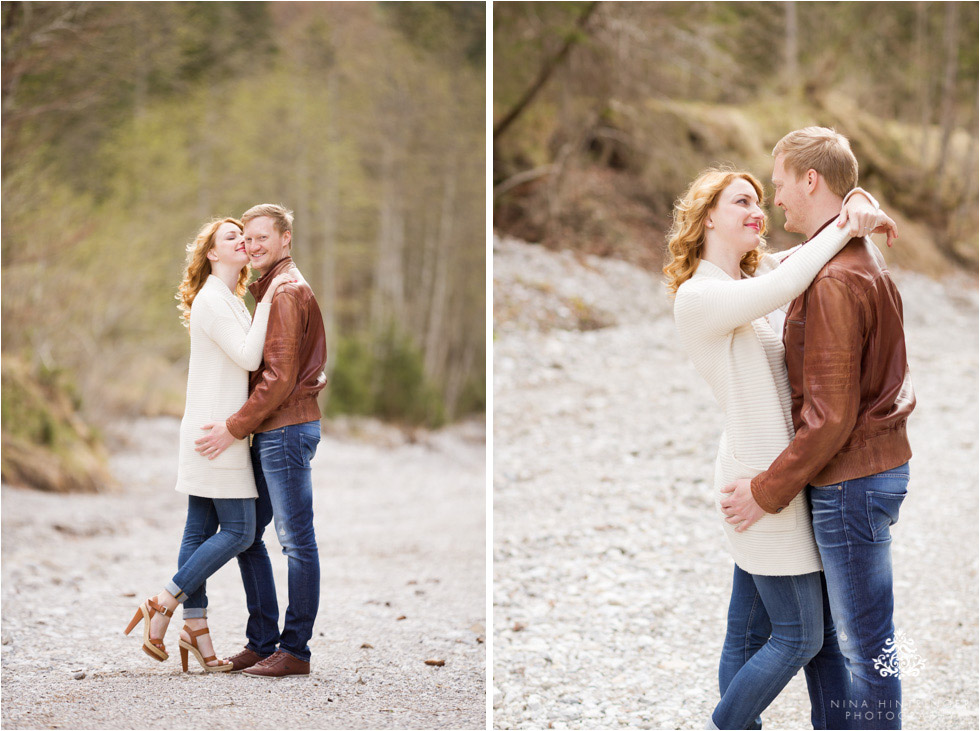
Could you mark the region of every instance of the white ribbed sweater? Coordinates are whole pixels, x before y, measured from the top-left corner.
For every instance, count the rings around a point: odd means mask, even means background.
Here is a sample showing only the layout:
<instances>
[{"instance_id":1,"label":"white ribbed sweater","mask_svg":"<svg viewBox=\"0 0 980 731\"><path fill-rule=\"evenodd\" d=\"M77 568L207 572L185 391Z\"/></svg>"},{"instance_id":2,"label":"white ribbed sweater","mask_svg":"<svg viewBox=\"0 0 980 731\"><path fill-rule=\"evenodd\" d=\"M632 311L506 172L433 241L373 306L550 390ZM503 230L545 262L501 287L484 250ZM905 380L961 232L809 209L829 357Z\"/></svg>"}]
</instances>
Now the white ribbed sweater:
<instances>
[{"instance_id":1,"label":"white ribbed sweater","mask_svg":"<svg viewBox=\"0 0 980 731\"><path fill-rule=\"evenodd\" d=\"M190 325L190 355L185 410L181 425L176 491L192 495L213 498L256 498L257 494L247 439L238 440L212 461L195 451L195 441L206 433L202 428L204 424L224 420L236 412L247 401L249 371L258 368L261 362L270 309L270 304L258 304L253 321L244 305L218 277L210 275L191 306Z\"/></svg>"},{"instance_id":2,"label":"white ribbed sweater","mask_svg":"<svg viewBox=\"0 0 980 731\"><path fill-rule=\"evenodd\" d=\"M675 323L684 347L725 413L725 425L715 466L714 498L730 551L737 565L749 573L764 575L798 575L822 569L814 538L808 504L802 491L780 514L767 514L743 533L737 533L720 512L721 488L739 478L751 478L765 470L794 437L790 390L785 363L781 332L774 332L765 315L786 305L805 291L818 272L850 239L846 229L837 228L836 220L782 263L772 255L764 256L755 276L736 280L712 263L701 259L695 274L678 288L674 305Z\"/></svg>"}]
</instances>

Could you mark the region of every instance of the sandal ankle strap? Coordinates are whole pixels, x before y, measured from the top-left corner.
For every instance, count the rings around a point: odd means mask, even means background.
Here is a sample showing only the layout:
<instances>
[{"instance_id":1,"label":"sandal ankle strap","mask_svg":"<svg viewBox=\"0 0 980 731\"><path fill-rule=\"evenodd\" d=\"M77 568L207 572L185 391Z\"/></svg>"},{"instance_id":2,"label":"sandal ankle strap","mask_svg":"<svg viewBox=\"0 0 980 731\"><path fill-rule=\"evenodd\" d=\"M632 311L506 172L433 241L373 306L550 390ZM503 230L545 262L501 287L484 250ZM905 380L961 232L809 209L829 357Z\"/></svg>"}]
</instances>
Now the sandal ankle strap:
<instances>
[{"instance_id":1,"label":"sandal ankle strap","mask_svg":"<svg viewBox=\"0 0 980 731\"><path fill-rule=\"evenodd\" d=\"M173 616L173 610L165 607L159 604L151 598L147 600L147 604L152 610L161 614L164 616Z\"/></svg>"}]
</instances>

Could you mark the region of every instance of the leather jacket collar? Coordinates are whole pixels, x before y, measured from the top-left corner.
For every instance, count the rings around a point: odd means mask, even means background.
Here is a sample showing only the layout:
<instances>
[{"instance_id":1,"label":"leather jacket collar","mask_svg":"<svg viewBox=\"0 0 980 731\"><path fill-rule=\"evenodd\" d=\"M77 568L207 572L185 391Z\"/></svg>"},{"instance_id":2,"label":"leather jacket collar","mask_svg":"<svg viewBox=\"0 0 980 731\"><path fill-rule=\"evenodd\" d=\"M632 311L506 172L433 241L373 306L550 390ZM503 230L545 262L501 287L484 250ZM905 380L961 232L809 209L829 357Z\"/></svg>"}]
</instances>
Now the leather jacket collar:
<instances>
[{"instance_id":1,"label":"leather jacket collar","mask_svg":"<svg viewBox=\"0 0 980 731\"><path fill-rule=\"evenodd\" d=\"M260 301L272 280L275 276L289 268L293 267L293 263L291 257L287 255L278 261L274 266L248 287L256 302Z\"/></svg>"}]
</instances>

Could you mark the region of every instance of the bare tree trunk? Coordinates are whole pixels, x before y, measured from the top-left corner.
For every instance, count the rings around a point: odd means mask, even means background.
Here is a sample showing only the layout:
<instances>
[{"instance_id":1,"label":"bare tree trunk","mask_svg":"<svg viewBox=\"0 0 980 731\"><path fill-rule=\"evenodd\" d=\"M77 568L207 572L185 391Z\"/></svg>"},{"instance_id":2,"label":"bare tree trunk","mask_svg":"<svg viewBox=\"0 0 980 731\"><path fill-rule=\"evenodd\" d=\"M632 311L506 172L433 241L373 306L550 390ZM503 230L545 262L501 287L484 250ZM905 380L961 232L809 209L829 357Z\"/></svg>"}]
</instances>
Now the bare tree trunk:
<instances>
[{"instance_id":1,"label":"bare tree trunk","mask_svg":"<svg viewBox=\"0 0 980 731\"><path fill-rule=\"evenodd\" d=\"M314 239L313 224L310 201L310 178L309 157L299 152L296 156L296 161L293 171L294 188L288 193L293 201L292 207L294 211L299 235L294 231L289 253L296 261L299 252L298 265L309 260L314 249L313 243ZM296 140L303 138L297 133Z\"/></svg>"},{"instance_id":2,"label":"bare tree trunk","mask_svg":"<svg viewBox=\"0 0 980 731\"><path fill-rule=\"evenodd\" d=\"M455 404L466 373L465 366L461 358L451 358L452 353L458 354L465 341L465 330L463 301L465 297L462 286L452 291L448 301L447 317L442 338L437 341L434 356L440 365L440 379L443 385L443 398L448 418L455 410ZM452 348L453 343L457 344L456 349Z\"/></svg>"},{"instance_id":3,"label":"bare tree trunk","mask_svg":"<svg viewBox=\"0 0 980 731\"><path fill-rule=\"evenodd\" d=\"M587 23L600 3L596 1L590 3L576 25L576 33L570 33L559 51L544 63L537 77L530 87L518 101L501 119L493 128L493 139L495 140L506 131L523 112L541 90L568 54L573 46L587 30Z\"/></svg>"},{"instance_id":4,"label":"bare tree trunk","mask_svg":"<svg viewBox=\"0 0 980 731\"><path fill-rule=\"evenodd\" d=\"M975 205L974 181L976 177L977 170L978 138L976 132L978 124L978 108L974 104L969 128L972 132L969 153L962 158L962 166L959 177L962 182L960 198L960 210L965 213L965 209Z\"/></svg>"},{"instance_id":5,"label":"bare tree trunk","mask_svg":"<svg viewBox=\"0 0 980 731\"><path fill-rule=\"evenodd\" d=\"M449 334L446 330L447 309L449 305L449 273L454 247L452 241L455 229L456 163L454 150L447 166L443 191L434 278L429 309L428 327L426 334L424 351L425 355L424 364L425 372L431 377L435 377L443 373L444 363L442 355L444 343L449 341Z\"/></svg>"},{"instance_id":6,"label":"bare tree trunk","mask_svg":"<svg viewBox=\"0 0 980 731\"><path fill-rule=\"evenodd\" d=\"M216 127L216 105L212 103L205 106L203 123L200 130L199 145L197 153L198 180L197 213L199 222L215 214L211 210L210 163L212 143L210 131ZM213 99L213 85L208 84L208 99Z\"/></svg>"},{"instance_id":7,"label":"bare tree trunk","mask_svg":"<svg viewBox=\"0 0 980 731\"><path fill-rule=\"evenodd\" d=\"M471 342L467 342L464 347L463 356L458 363L453 366L448 374L445 395L445 405L447 417L451 422L457 415L459 398L475 359L475 348Z\"/></svg>"},{"instance_id":8,"label":"bare tree trunk","mask_svg":"<svg viewBox=\"0 0 980 731\"><path fill-rule=\"evenodd\" d=\"M798 89L799 71L798 61L799 55L797 5L795 1L791 0L784 2L785 14L785 55L784 82L787 89L794 92Z\"/></svg>"},{"instance_id":9,"label":"bare tree trunk","mask_svg":"<svg viewBox=\"0 0 980 731\"><path fill-rule=\"evenodd\" d=\"M422 252L417 290L417 296L414 303L411 327L419 342L424 343L427 333L427 326L430 308L430 294L434 285L435 271L439 254L439 218L441 212L433 210L434 206L426 206L419 213L423 218L423 222L421 240Z\"/></svg>"},{"instance_id":10,"label":"bare tree trunk","mask_svg":"<svg viewBox=\"0 0 980 731\"><path fill-rule=\"evenodd\" d=\"M392 321L400 323L403 315L404 295L402 258L404 245L404 224L395 177L396 171L394 143L386 137L382 144L380 217L375 274L375 284L372 296L372 326L376 331Z\"/></svg>"},{"instance_id":11,"label":"bare tree trunk","mask_svg":"<svg viewBox=\"0 0 980 731\"><path fill-rule=\"evenodd\" d=\"M945 4L945 18L944 43L946 50L946 55L944 72L940 147L935 176L937 194L939 194L946 167L950 140L955 123L955 93L956 63L958 52L957 11L958 3L949 2Z\"/></svg>"},{"instance_id":12,"label":"bare tree trunk","mask_svg":"<svg viewBox=\"0 0 980 731\"><path fill-rule=\"evenodd\" d=\"M324 209L322 221L323 231L323 244L321 248L320 273L320 303L327 344L327 371L331 372L335 363L336 355L336 323L334 314L336 309L336 254L338 246L337 223L339 212L339 199L338 170L335 162L339 145L336 109L339 102L337 73L334 68L328 74L326 89L326 116L327 164L323 166L326 176L322 200Z\"/></svg>"},{"instance_id":13,"label":"bare tree trunk","mask_svg":"<svg viewBox=\"0 0 980 731\"><path fill-rule=\"evenodd\" d=\"M915 52L915 67L920 75L919 101L920 111L921 138L919 160L923 169L928 169L928 146L932 107L930 96L931 86L931 76L927 50L928 21L927 2L917 2L916 13Z\"/></svg>"}]
</instances>

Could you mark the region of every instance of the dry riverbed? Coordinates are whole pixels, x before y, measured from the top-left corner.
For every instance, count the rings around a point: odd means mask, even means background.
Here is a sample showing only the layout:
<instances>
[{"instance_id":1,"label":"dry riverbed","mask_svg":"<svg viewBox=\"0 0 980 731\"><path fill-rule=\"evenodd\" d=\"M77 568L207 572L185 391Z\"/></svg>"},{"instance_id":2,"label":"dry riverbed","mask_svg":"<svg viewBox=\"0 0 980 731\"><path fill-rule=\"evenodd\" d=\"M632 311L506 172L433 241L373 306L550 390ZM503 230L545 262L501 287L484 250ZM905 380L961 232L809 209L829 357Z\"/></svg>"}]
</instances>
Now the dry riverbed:
<instances>
[{"instance_id":1,"label":"dry riverbed","mask_svg":"<svg viewBox=\"0 0 980 731\"><path fill-rule=\"evenodd\" d=\"M185 498L175 492L177 422L169 418L117 424L109 438L116 446L111 466L122 487L118 493L97 495L53 495L7 486L2 487L2 719L4 728L192 728L196 729L477 728L485 727L485 435L482 423L468 423L405 442L378 426L373 442L325 435L314 461L315 522L322 572L320 606L312 640L312 676L269 680L238 675L204 675L198 670L182 674L176 645L179 611L166 637L171 660L157 664L140 651L141 629L126 637L121 633L138 603L173 575L186 506ZM238 566L233 560L208 581L210 623L218 655L232 655L244 644L245 606ZM286 562L270 529L265 533L275 571L280 610L286 609ZM432 659L445 661L441 667L424 664Z\"/></svg>"},{"instance_id":2,"label":"dry riverbed","mask_svg":"<svg viewBox=\"0 0 980 731\"><path fill-rule=\"evenodd\" d=\"M660 278L623 262L554 252L508 239L494 245L494 586L493 719L496 728L703 728L717 700L717 666L733 570L710 499L711 473L722 423L720 410L679 345ZM978 304L976 282L951 276L943 285L913 273L895 271L905 306L909 358L918 404L909 424L913 449L910 490L892 535L897 625L914 645L905 652L921 661L919 672L904 679L904 728L977 729L978 688ZM762 716L766 728L809 728L809 702L801 672Z\"/></svg>"}]
</instances>

